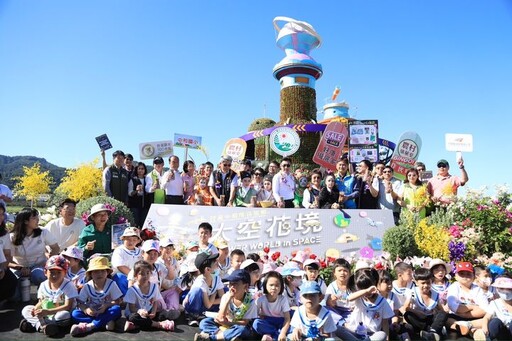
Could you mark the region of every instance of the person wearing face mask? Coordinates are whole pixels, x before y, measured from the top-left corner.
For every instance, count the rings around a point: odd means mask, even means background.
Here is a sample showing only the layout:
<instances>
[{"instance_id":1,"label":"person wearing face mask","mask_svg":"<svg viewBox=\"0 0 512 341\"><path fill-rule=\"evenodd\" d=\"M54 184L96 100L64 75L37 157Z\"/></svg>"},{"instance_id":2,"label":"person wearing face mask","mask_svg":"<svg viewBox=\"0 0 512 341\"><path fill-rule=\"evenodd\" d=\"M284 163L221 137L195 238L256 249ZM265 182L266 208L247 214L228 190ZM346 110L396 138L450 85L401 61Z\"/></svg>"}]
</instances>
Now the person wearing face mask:
<instances>
[{"instance_id":1,"label":"person wearing face mask","mask_svg":"<svg viewBox=\"0 0 512 341\"><path fill-rule=\"evenodd\" d=\"M288 262L283 266L281 270L281 274L284 280L284 290L283 294L288 300L289 305L291 309L290 313L293 317L293 312L297 309L300 304L300 293L299 288L302 283L302 279L305 273L304 271L300 269L297 263L293 262Z\"/></svg>"},{"instance_id":2,"label":"person wearing face mask","mask_svg":"<svg viewBox=\"0 0 512 341\"><path fill-rule=\"evenodd\" d=\"M491 302L488 307L487 312L482 321L482 328L475 331L473 335L475 340L495 339L502 340L512 339L512 279L509 273L499 276L492 285L496 290L499 298Z\"/></svg>"},{"instance_id":3,"label":"person wearing face mask","mask_svg":"<svg viewBox=\"0 0 512 341\"><path fill-rule=\"evenodd\" d=\"M495 287L491 286L492 280L492 275L489 269L483 265L474 265L475 278L475 282L482 290L490 303L493 300L498 297Z\"/></svg>"}]
</instances>

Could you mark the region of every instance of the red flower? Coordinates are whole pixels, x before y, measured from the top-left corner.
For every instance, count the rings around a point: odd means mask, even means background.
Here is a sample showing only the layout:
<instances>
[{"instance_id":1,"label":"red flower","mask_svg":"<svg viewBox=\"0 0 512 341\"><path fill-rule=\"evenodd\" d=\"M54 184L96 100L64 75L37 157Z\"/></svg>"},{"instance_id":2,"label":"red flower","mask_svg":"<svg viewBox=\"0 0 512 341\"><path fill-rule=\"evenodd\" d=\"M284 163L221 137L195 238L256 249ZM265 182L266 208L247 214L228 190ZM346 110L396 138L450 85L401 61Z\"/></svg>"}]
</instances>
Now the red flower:
<instances>
[{"instance_id":1,"label":"red flower","mask_svg":"<svg viewBox=\"0 0 512 341\"><path fill-rule=\"evenodd\" d=\"M329 263L329 264L334 262L336 259L337 258L331 257L327 257L327 263Z\"/></svg>"},{"instance_id":2,"label":"red flower","mask_svg":"<svg viewBox=\"0 0 512 341\"><path fill-rule=\"evenodd\" d=\"M294 257L296 256L297 252L297 250L295 250L291 252L291 256Z\"/></svg>"},{"instance_id":3,"label":"red flower","mask_svg":"<svg viewBox=\"0 0 512 341\"><path fill-rule=\"evenodd\" d=\"M320 267L322 268L326 268L327 266L327 264L323 261L318 262L320 263Z\"/></svg>"},{"instance_id":4,"label":"red flower","mask_svg":"<svg viewBox=\"0 0 512 341\"><path fill-rule=\"evenodd\" d=\"M309 257L309 259L315 259L318 257L314 254L310 254Z\"/></svg>"},{"instance_id":5,"label":"red flower","mask_svg":"<svg viewBox=\"0 0 512 341\"><path fill-rule=\"evenodd\" d=\"M265 253L269 253L270 249L269 247L264 247L263 250Z\"/></svg>"},{"instance_id":6,"label":"red flower","mask_svg":"<svg viewBox=\"0 0 512 341\"><path fill-rule=\"evenodd\" d=\"M278 260L280 256L280 252L274 252L271 257L273 261L277 261Z\"/></svg>"}]
</instances>

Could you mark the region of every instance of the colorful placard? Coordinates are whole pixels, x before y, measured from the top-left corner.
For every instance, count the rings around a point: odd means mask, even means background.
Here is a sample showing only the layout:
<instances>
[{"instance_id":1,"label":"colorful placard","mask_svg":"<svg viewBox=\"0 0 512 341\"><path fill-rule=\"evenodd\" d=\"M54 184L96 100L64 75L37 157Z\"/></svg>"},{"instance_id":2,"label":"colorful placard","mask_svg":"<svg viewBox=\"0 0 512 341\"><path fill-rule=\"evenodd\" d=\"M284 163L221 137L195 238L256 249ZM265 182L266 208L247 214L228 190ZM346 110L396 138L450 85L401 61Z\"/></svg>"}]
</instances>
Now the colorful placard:
<instances>
[{"instance_id":1,"label":"colorful placard","mask_svg":"<svg viewBox=\"0 0 512 341\"><path fill-rule=\"evenodd\" d=\"M404 132L400 137L395 150L391 159L390 164L394 171L394 177L398 179L403 181L406 177L406 173L408 169L413 168L417 160L421 149L422 143L421 137L417 133L413 132Z\"/></svg>"},{"instance_id":2,"label":"colorful placard","mask_svg":"<svg viewBox=\"0 0 512 341\"><path fill-rule=\"evenodd\" d=\"M371 162L377 162L379 158L378 129L378 120L359 120L357 121L349 121L348 125L349 143L349 158L351 163L357 163L365 159Z\"/></svg>"},{"instance_id":3,"label":"colorful placard","mask_svg":"<svg viewBox=\"0 0 512 341\"><path fill-rule=\"evenodd\" d=\"M105 150L104 151L112 148L112 145L108 138L107 134L103 134L99 136L98 136L95 138L101 150Z\"/></svg>"},{"instance_id":4,"label":"colorful placard","mask_svg":"<svg viewBox=\"0 0 512 341\"><path fill-rule=\"evenodd\" d=\"M473 152L473 136L470 134L458 134L446 133L445 136L445 146L447 151L466 152Z\"/></svg>"},{"instance_id":5,"label":"colorful placard","mask_svg":"<svg viewBox=\"0 0 512 341\"><path fill-rule=\"evenodd\" d=\"M243 166L243 162L245 155L247 147L247 142L240 138L232 138L225 143L224 149L222 154L227 156L231 156L233 160L231 168L236 171L242 170Z\"/></svg>"},{"instance_id":6,"label":"colorful placard","mask_svg":"<svg viewBox=\"0 0 512 341\"><path fill-rule=\"evenodd\" d=\"M174 145L177 147L189 148L194 149L199 149L202 143L202 137L197 136L193 136L175 133L174 136Z\"/></svg>"},{"instance_id":7,"label":"colorful placard","mask_svg":"<svg viewBox=\"0 0 512 341\"><path fill-rule=\"evenodd\" d=\"M342 154L348 134L348 130L343 123L332 121L327 125L318 145L313 158L313 162L326 168L327 169L336 170L336 165Z\"/></svg>"},{"instance_id":8,"label":"colorful placard","mask_svg":"<svg viewBox=\"0 0 512 341\"><path fill-rule=\"evenodd\" d=\"M164 158L173 155L173 142L169 140L168 141L164 141L144 142L139 144L139 154L141 160L148 159L152 159L158 156Z\"/></svg>"},{"instance_id":9,"label":"colorful placard","mask_svg":"<svg viewBox=\"0 0 512 341\"><path fill-rule=\"evenodd\" d=\"M276 153L284 157L292 155L297 152L300 146L300 138L298 134L294 129L288 127L282 126L284 127L279 127L272 131L269 138L270 148Z\"/></svg>"}]
</instances>

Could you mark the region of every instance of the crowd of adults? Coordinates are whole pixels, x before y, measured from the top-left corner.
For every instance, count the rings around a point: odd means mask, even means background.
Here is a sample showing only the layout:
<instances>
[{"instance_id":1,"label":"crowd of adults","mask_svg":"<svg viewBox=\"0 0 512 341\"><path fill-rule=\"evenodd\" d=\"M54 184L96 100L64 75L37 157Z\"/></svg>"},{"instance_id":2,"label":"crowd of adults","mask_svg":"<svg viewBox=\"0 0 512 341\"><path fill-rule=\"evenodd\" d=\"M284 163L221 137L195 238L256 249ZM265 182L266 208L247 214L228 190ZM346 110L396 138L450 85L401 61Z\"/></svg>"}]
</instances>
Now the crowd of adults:
<instances>
[{"instance_id":1,"label":"crowd of adults","mask_svg":"<svg viewBox=\"0 0 512 341\"><path fill-rule=\"evenodd\" d=\"M164 158L158 157L153 158L153 170L149 172L147 166L142 162L134 163L133 156L118 150L113 153L113 162L109 166L104 159L103 186L106 194L126 204L134 214L135 226L142 227L150 206L154 203L184 205L208 205L219 206L340 209L379 209L392 210L397 224L402 210L424 217L430 204L446 205L453 201L458 189L469 180L462 160L457 161L461 176L450 175L448 161L440 159L437 163L438 173L428 180L422 180L426 165L419 162L407 172L403 182L393 176L393 168L380 162L374 164L364 159L353 167L345 156L339 160L334 171L319 168L310 170L292 166L291 158L283 158L280 162L271 161L266 169L256 166L250 161L244 161L242 170L234 171L232 157L222 156L217 165L207 162L198 166L191 160L186 160L180 170L180 159L176 156L169 157L168 170L164 170ZM44 265L48 255L54 255L68 247L76 245L84 251L84 259L95 253L111 253L110 231L106 226L111 211L105 205L99 204L92 207L87 225L80 219L75 217L75 201L66 198L59 206L60 217L51 221L43 228L39 228L39 214L36 209L25 208L16 215L12 232L6 229L6 204L12 200L12 193L6 185L0 185L0 247L0 286L6 290L0 291L0 301L15 294L17 278L25 277L38 286L44 279Z\"/></svg>"}]
</instances>

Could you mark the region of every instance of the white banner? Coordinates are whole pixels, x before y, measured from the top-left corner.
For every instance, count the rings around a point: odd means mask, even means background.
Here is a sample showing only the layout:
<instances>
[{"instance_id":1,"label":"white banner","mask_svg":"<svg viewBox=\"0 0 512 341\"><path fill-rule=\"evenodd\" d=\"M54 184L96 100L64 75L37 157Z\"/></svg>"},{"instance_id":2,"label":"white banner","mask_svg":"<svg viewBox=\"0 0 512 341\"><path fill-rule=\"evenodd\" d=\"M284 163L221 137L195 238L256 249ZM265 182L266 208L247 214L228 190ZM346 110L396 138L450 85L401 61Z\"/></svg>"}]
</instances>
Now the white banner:
<instances>
[{"instance_id":1,"label":"white banner","mask_svg":"<svg viewBox=\"0 0 512 341\"><path fill-rule=\"evenodd\" d=\"M356 252L359 257L378 255L382 250L382 239L385 229L394 226L392 211L386 210L348 210L326 209L297 209L222 207L177 205L152 204L143 228L154 229L159 237L169 236L178 244L184 244L192 240L198 240L197 229L200 223L209 222L213 227L213 240L218 237L225 238L231 250L237 248L247 253L261 251L265 246L288 255L295 250L302 250L308 246L316 255L324 255L328 249L337 250L339 254L347 256L352 252Z\"/></svg>"},{"instance_id":2,"label":"white banner","mask_svg":"<svg viewBox=\"0 0 512 341\"><path fill-rule=\"evenodd\" d=\"M447 151L473 152L473 136L470 134L454 134L447 133L445 136L445 146Z\"/></svg>"}]
</instances>

